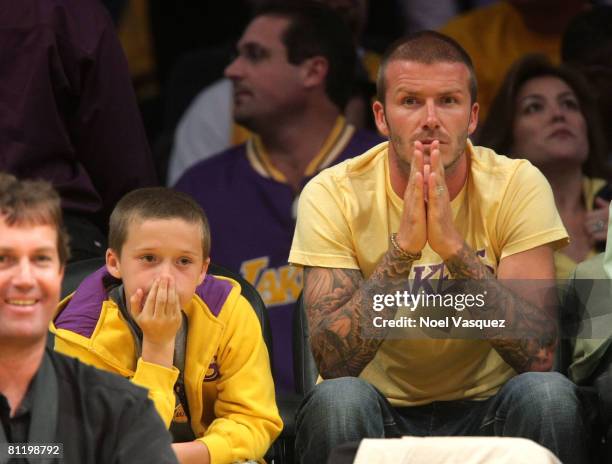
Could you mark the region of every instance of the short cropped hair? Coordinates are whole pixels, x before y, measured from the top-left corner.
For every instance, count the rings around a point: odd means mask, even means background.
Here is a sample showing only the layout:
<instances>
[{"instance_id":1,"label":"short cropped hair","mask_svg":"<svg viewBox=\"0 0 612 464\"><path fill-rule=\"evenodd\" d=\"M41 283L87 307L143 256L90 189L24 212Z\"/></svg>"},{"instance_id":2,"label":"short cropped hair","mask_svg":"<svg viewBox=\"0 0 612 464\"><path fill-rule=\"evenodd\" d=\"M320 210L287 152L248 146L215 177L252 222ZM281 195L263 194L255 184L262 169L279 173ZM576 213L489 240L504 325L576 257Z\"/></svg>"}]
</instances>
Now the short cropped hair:
<instances>
[{"instance_id":1,"label":"short cropped hair","mask_svg":"<svg viewBox=\"0 0 612 464\"><path fill-rule=\"evenodd\" d=\"M425 30L404 36L391 44L382 57L377 78L377 100L384 105L386 89L386 80L385 75L388 64L393 61L411 61L424 64L447 63L463 63L469 70L469 89L472 104L477 101L477 79L471 58L459 43L450 37L435 31Z\"/></svg>"},{"instance_id":2,"label":"short cropped hair","mask_svg":"<svg viewBox=\"0 0 612 464\"><path fill-rule=\"evenodd\" d=\"M289 63L296 65L301 63L307 59L317 56L323 56L328 61L328 71L325 83L325 88L328 98L342 111L346 105L351 95L357 57L351 31L348 25L339 14L326 5L312 1L285 1L271 1L255 11L255 17L264 16L271 16L285 18L290 22L282 36L282 41L287 50L287 58Z\"/></svg>"},{"instance_id":3,"label":"short cropped hair","mask_svg":"<svg viewBox=\"0 0 612 464\"><path fill-rule=\"evenodd\" d=\"M0 172L0 214L9 226L38 225L48 225L56 229L57 235L56 245L60 264L63 268L70 256L69 247L69 238L64 228L62 214L60 197L49 182L38 180L18 180L15 176Z\"/></svg>"},{"instance_id":4,"label":"short cropped hair","mask_svg":"<svg viewBox=\"0 0 612 464\"><path fill-rule=\"evenodd\" d=\"M514 126L517 110L517 98L521 89L526 82L532 79L542 77L555 77L566 83L576 95L582 114L586 122L589 147L588 157L582 167L584 173L589 176L603 177L610 181L610 171L605 162L605 145L598 113L587 83L582 76L570 67L563 65L557 66L552 64L545 55L530 54L516 61L507 74L500 88L491 105L488 116L477 138L477 143L493 149L498 153L510 156L521 156L521 153L512 153L514 142Z\"/></svg>"},{"instance_id":5,"label":"short cropped hair","mask_svg":"<svg viewBox=\"0 0 612 464\"><path fill-rule=\"evenodd\" d=\"M209 257L211 243L209 223L205 214L201 207L187 194L163 187L149 187L135 190L127 194L118 202L110 216L109 227L109 247L120 256L122 248L127 239L129 225L137 220L158 219L181 219L189 223L202 225L202 248L204 260Z\"/></svg>"}]
</instances>

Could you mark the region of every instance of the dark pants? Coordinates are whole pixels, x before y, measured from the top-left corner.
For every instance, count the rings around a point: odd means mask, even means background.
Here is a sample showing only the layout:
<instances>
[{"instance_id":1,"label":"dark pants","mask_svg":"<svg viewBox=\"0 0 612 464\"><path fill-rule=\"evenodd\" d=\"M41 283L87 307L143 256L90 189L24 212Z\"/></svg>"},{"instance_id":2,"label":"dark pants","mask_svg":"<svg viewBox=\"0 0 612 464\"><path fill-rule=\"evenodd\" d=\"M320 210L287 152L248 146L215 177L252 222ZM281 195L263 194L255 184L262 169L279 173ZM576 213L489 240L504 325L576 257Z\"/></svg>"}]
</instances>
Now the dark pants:
<instances>
[{"instance_id":1,"label":"dark pants","mask_svg":"<svg viewBox=\"0 0 612 464\"><path fill-rule=\"evenodd\" d=\"M298 462L306 464L325 463L331 450L341 444L366 438L392 438L406 435L419 436L500 436L529 438L552 451L565 464L580 464L588 462L587 455L585 422L577 387L565 377L558 373L548 372L544 373L524 373L509 380L496 395L484 401L456 401L436 402L423 406L395 408L370 384L357 378L349 377L327 380L316 386L305 399L297 415L296 453Z\"/></svg>"}]
</instances>

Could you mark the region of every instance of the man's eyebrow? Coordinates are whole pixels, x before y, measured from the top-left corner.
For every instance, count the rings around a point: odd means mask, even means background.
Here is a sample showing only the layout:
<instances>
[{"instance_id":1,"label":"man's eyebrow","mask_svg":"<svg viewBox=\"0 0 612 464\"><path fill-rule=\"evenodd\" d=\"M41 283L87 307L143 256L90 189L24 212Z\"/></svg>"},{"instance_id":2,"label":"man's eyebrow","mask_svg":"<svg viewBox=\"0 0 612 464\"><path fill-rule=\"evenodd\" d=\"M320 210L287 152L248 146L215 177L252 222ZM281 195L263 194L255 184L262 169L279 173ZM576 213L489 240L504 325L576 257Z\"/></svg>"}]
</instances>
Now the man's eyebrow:
<instances>
[{"instance_id":1,"label":"man's eyebrow","mask_svg":"<svg viewBox=\"0 0 612 464\"><path fill-rule=\"evenodd\" d=\"M238 52L243 51L248 51L246 52L258 51L267 54L269 53L269 49L267 47L260 43L252 41L246 41L248 42L243 42L238 44L237 47Z\"/></svg>"},{"instance_id":2,"label":"man's eyebrow","mask_svg":"<svg viewBox=\"0 0 612 464\"><path fill-rule=\"evenodd\" d=\"M409 87L405 85L400 85L395 89L395 93L398 94L402 93L413 94L419 94L423 92L421 90L414 87Z\"/></svg>"},{"instance_id":3,"label":"man's eyebrow","mask_svg":"<svg viewBox=\"0 0 612 464\"><path fill-rule=\"evenodd\" d=\"M39 247L32 250L36 253L40 253L53 252L57 249L53 246L47 246L49 247L42 246L44 247ZM0 253L12 252L15 251L15 247L0 246Z\"/></svg>"},{"instance_id":4,"label":"man's eyebrow","mask_svg":"<svg viewBox=\"0 0 612 464\"><path fill-rule=\"evenodd\" d=\"M469 91L468 90L461 87L450 87L452 88L445 89L440 91L439 94L446 94L465 93L469 93Z\"/></svg>"},{"instance_id":5,"label":"man's eyebrow","mask_svg":"<svg viewBox=\"0 0 612 464\"><path fill-rule=\"evenodd\" d=\"M408 94L419 95L425 92L421 89L413 87L408 87L403 85L396 88L396 94L404 93ZM439 95L458 94L463 93L467 93L464 88L458 87L451 87L449 88L440 90L435 94Z\"/></svg>"},{"instance_id":6,"label":"man's eyebrow","mask_svg":"<svg viewBox=\"0 0 612 464\"><path fill-rule=\"evenodd\" d=\"M49 246L47 247L40 247L35 249L34 251L38 253L45 252L53 252L57 249L53 246Z\"/></svg>"}]
</instances>

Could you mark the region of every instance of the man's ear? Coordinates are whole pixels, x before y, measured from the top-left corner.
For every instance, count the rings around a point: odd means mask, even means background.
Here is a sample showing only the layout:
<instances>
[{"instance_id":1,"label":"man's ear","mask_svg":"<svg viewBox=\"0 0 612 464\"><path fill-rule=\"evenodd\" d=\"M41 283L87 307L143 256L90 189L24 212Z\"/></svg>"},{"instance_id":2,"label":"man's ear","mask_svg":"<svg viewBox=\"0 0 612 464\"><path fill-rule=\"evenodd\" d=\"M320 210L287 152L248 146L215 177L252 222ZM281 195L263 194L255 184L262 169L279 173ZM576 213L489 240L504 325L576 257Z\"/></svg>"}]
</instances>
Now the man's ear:
<instances>
[{"instance_id":1,"label":"man's ear","mask_svg":"<svg viewBox=\"0 0 612 464\"><path fill-rule=\"evenodd\" d=\"M205 259L203 263L202 271L199 277L199 283L198 285L202 283L206 275L208 268L210 264L210 257L209 257Z\"/></svg>"},{"instance_id":2,"label":"man's ear","mask_svg":"<svg viewBox=\"0 0 612 464\"><path fill-rule=\"evenodd\" d=\"M384 106L379 100L375 100L372 107L374 115L376 126L379 132L385 136L389 136L389 131L385 115Z\"/></svg>"},{"instance_id":3,"label":"man's ear","mask_svg":"<svg viewBox=\"0 0 612 464\"><path fill-rule=\"evenodd\" d=\"M321 56L315 56L307 59L300 65L303 70L303 82L305 87L310 88L325 84L325 80L329 71L329 64L327 59Z\"/></svg>"},{"instance_id":4,"label":"man's ear","mask_svg":"<svg viewBox=\"0 0 612 464\"><path fill-rule=\"evenodd\" d=\"M477 103L473 103L471 108L470 117L468 128L468 135L469 135L473 134L476 129L478 124L479 110L479 104Z\"/></svg>"},{"instance_id":5,"label":"man's ear","mask_svg":"<svg viewBox=\"0 0 612 464\"><path fill-rule=\"evenodd\" d=\"M106 252L106 267L109 273L114 277L121 280L120 262L119 257L115 251L110 248L108 248Z\"/></svg>"}]
</instances>

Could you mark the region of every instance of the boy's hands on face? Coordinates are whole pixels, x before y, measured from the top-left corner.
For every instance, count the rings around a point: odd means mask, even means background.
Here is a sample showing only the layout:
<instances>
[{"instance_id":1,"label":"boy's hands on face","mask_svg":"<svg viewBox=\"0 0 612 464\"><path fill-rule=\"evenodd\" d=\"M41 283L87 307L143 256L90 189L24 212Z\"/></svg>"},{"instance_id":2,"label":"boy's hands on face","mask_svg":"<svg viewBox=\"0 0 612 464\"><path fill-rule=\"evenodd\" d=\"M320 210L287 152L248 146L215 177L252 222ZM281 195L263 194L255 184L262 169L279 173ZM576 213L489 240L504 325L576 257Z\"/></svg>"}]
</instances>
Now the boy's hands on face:
<instances>
[{"instance_id":1,"label":"boy's hands on face","mask_svg":"<svg viewBox=\"0 0 612 464\"><path fill-rule=\"evenodd\" d=\"M170 276L159 276L154 282L143 305L142 302L144 294L143 290L139 288L130 298L130 307L132 316L143 332L143 338L142 357L144 361L162 365L168 367L172 367L174 352L175 338L182 321L180 302L177 294L175 280Z\"/></svg>"}]
</instances>

